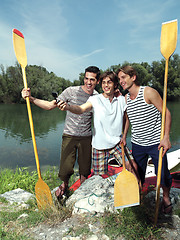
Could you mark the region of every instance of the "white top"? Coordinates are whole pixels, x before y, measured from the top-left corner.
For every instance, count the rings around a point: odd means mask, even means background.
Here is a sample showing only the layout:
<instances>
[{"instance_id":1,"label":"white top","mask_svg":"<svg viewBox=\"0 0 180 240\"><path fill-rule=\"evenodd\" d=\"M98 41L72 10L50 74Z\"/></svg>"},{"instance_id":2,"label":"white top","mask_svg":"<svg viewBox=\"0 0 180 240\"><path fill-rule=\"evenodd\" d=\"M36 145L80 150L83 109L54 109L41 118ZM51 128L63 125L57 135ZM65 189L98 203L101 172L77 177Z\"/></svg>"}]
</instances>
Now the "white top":
<instances>
[{"instance_id":1,"label":"white top","mask_svg":"<svg viewBox=\"0 0 180 240\"><path fill-rule=\"evenodd\" d=\"M111 103L109 99L110 98L106 98L101 94L98 95L89 97L90 98L86 101L91 103L93 107L93 117L94 125L92 139L92 147L97 149L99 150L112 148L120 141L122 132L124 111L126 110L126 106L125 97L121 96L117 97L119 98L114 97Z\"/></svg>"}]
</instances>

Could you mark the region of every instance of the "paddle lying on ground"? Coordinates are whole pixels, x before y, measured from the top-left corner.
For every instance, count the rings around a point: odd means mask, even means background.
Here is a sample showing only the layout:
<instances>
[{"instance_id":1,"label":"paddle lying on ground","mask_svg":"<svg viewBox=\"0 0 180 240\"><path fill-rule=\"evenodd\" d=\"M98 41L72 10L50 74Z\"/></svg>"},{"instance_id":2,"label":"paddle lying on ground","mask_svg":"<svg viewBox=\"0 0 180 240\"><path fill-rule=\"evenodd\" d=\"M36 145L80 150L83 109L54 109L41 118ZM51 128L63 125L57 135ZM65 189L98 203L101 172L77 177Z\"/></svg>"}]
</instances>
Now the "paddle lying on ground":
<instances>
[{"instance_id":1,"label":"paddle lying on ground","mask_svg":"<svg viewBox=\"0 0 180 240\"><path fill-rule=\"evenodd\" d=\"M176 20L168 22L162 23L161 34L160 48L161 52L165 59L165 70L164 83L163 102L162 118L161 129L161 135L160 140L162 140L164 136L165 122L166 107L167 89L168 66L168 61L171 55L172 55L176 48L177 38L177 20ZM155 220L155 224L157 224L158 213L159 209L160 187L161 181L162 159L163 147L162 146L159 152L159 156L158 171L157 178L156 197L156 201Z\"/></svg>"},{"instance_id":2,"label":"paddle lying on ground","mask_svg":"<svg viewBox=\"0 0 180 240\"><path fill-rule=\"evenodd\" d=\"M35 137L31 110L29 98L28 96L26 99L28 113L30 126L35 156L38 174L39 178L37 184L36 182L35 190L37 202L39 208L45 208L52 204L52 197L51 192L47 184L42 180L39 162ZM22 33L16 29L13 29L13 43L16 57L20 65L21 65L23 77L24 87L27 88L27 82L26 77L25 68L27 65L27 59L25 45L24 37Z\"/></svg>"},{"instance_id":3,"label":"paddle lying on ground","mask_svg":"<svg viewBox=\"0 0 180 240\"><path fill-rule=\"evenodd\" d=\"M115 181L114 188L114 205L116 209L134 206L137 205L139 205L139 188L138 183L136 177L132 173L127 170L126 171L125 162L124 151L124 147L123 143L121 144L122 152L123 169L122 171L118 176Z\"/></svg>"}]
</instances>

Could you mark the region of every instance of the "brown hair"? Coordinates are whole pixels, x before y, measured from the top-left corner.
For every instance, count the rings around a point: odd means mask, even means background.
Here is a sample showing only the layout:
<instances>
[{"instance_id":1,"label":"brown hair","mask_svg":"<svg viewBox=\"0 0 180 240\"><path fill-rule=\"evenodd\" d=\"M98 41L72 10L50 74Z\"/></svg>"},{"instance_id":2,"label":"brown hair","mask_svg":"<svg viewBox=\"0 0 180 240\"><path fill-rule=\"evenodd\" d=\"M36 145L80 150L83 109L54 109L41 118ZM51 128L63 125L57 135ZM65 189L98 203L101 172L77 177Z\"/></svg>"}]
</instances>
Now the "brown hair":
<instances>
[{"instance_id":1,"label":"brown hair","mask_svg":"<svg viewBox=\"0 0 180 240\"><path fill-rule=\"evenodd\" d=\"M114 88L117 89L118 88L118 84L119 84L118 78L116 73L112 71L107 71L103 73L100 75L100 82L102 86L102 82L104 78L109 77L110 79L114 84Z\"/></svg>"},{"instance_id":2,"label":"brown hair","mask_svg":"<svg viewBox=\"0 0 180 240\"><path fill-rule=\"evenodd\" d=\"M137 72L136 71L132 66L128 65L124 66L122 68L118 69L116 73L117 73L118 76L119 72L121 72L121 71L126 74L130 76L131 77L136 76L136 78L134 82L138 87L140 84L138 80Z\"/></svg>"}]
</instances>

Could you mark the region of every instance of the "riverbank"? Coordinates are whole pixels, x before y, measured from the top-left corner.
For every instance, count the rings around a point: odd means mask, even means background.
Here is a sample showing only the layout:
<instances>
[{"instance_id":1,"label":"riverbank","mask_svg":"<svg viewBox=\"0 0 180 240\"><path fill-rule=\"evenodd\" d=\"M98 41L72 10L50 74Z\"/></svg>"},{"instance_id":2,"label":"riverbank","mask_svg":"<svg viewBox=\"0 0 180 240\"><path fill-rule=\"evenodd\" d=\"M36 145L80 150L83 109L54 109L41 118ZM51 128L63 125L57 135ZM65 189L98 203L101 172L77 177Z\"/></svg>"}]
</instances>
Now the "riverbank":
<instances>
[{"instance_id":1,"label":"riverbank","mask_svg":"<svg viewBox=\"0 0 180 240\"><path fill-rule=\"evenodd\" d=\"M32 239L39 240L43 239L54 240L60 239L65 240L76 240L80 239L85 240L102 239L106 240L111 239L119 240L126 239L174 239L178 239L180 232L179 226L180 226L180 189L174 189L171 192L171 198L173 205L173 210L172 214L164 214L160 213L158 221L158 225L154 228L154 196L155 192L153 189L146 195L142 196L141 205L135 207L127 208L117 212L112 212L107 209L100 213L100 210L92 211L93 212L87 211L83 213L73 213L73 206L66 207L67 200L73 199L73 194L69 191L65 198L59 203L54 196L54 192L56 188L52 189L52 194L54 201L54 206L45 211L38 210L35 198L34 197L34 193L22 190L15 190L8 192L0 198L0 239L14 239L21 240ZM98 186L99 178L97 181L96 188L97 192L101 190ZM79 196L82 192L80 188L78 194ZM78 198L75 204L80 201ZM88 179L84 184L88 184ZM11 200L6 197L10 196ZM24 200L21 199L23 195ZM29 196L26 199L25 196Z\"/></svg>"}]
</instances>

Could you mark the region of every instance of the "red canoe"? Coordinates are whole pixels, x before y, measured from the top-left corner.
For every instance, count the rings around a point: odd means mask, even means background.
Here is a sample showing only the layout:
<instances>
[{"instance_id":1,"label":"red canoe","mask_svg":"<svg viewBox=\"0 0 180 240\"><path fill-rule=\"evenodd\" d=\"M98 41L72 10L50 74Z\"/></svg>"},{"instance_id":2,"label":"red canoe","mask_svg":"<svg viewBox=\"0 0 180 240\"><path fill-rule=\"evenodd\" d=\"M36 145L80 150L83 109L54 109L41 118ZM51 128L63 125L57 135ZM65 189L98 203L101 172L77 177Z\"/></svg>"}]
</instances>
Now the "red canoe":
<instances>
[{"instance_id":1,"label":"red canoe","mask_svg":"<svg viewBox=\"0 0 180 240\"><path fill-rule=\"evenodd\" d=\"M101 176L104 178L109 178L107 177L112 176L122 171L123 167L115 167L108 165L108 174L105 174ZM172 187L176 188L180 188L180 171L176 172L171 173L172 177ZM154 178L154 176L152 177L148 177L145 179L145 183L143 187L144 192L145 191L147 190L149 186L156 186L156 175ZM80 187L80 180L79 178L70 188L70 189L75 191L77 189ZM93 170L91 170L91 174L87 177L89 178L94 175Z\"/></svg>"},{"instance_id":2,"label":"red canoe","mask_svg":"<svg viewBox=\"0 0 180 240\"><path fill-rule=\"evenodd\" d=\"M175 188L179 188L180 190L180 171L176 171L178 172L173 172L171 173L172 179L172 187ZM143 190L147 190L149 188L147 187L154 186L155 188L157 180L156 176L152 177L149 177L145 179L145 182L143 186Z\"/></svg>"}]
</instances>

